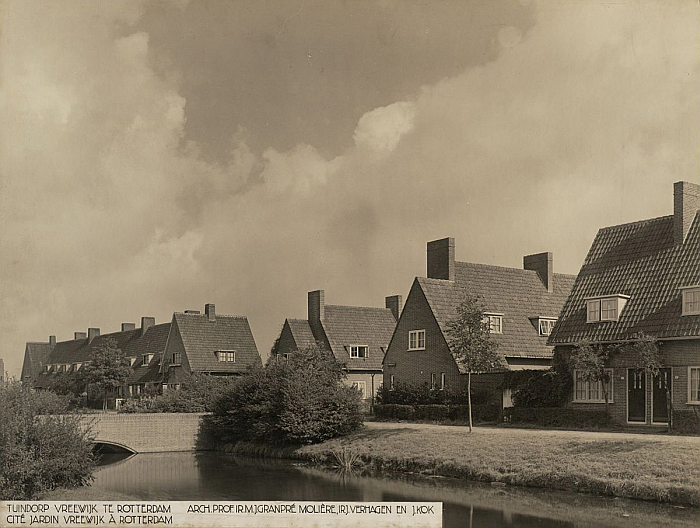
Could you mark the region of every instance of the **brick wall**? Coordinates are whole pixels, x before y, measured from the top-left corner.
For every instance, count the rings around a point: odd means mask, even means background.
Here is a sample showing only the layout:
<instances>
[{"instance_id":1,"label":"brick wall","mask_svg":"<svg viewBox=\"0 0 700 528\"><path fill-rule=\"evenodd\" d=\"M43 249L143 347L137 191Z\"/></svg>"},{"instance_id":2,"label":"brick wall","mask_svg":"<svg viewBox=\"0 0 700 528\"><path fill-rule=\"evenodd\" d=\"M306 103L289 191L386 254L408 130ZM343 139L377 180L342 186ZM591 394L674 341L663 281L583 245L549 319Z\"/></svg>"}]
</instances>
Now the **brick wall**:
<instances>
[{"instance_id":1,"label":"brick wall","mask_svg":"<svg viewBox=\"0 0 700 528\"><path fill-rule=\"evenodd\" d=\"M84 422L91 425L96 442L109 442L118 444L137 452L193 451L197 449L197 439L201 419L204 413L145 413L141 414L107 414L85 415Z\"/></svg>"},{"instance_id":2,"label":"brick wall","mask_svg":"<svg viewBox=\"0 0 700 528\"><path fill-rule=\"evenodd\" d=\"M456 391L461 387L462 380L458 369L424 295L418 283L414 281L403 311L395 332L384 359L384 385L390 387L390 377L393 373L395 383L406 383L416 385L431 384L431 374L435 373L439 386L441 373L446 373L446 389ZM417 351L408 351L408 335L410 330L426 330L426 345L425 350Z\"/></svg>"},{"instance_id":3,"label":"brick wall","mask_svg":"<svg viewBox=\"0 0 700 528\"><path fill-rule=\"evenodd\" d=\"M285 323L280 334L280 338L278 348L278 353L281 357L282 354L292 352L298 348L294 339L290 328L286 320Z\"/></svg>"},{"instance_id":4,"label":"brick wall","mask_svg":"<svg viewBox=\"0 0 700 528\"><path fill-rule=\"evenodd\" d=\"M167 343L167 347L163 354L163 383L180 383L190 376L191 371L178 325L174 323L174 318L171 328ZM181 366L169 367L173 354L177 352L181 353Z\"/></svg>"},{"instance_id":5,"label":"brick wall","mask_svg":"<svg viewBox=\"0 0 700 528\"><path fill-rule=\"evenodd\" d=\"M682 410L694 408L698 405L688 404L688 366L700 366L700 340L677 341L662 341L660 345L664 366L671 367L672 389L672 402L674 410ZM613 370L612 400L609 407L612 418L621 424L627 424L627 409L628 369L633 363L633 358L623 354L615 354L608 363ZM652 413L652 381L651 376L646 376L646 407L647 425L651 425ZM604 404L598 403L573 403L571 394L569 405L576 409L589 410L604 410ZM572 347L557 347L556 354L571 354Z\"/></svg>"}]
</instances>

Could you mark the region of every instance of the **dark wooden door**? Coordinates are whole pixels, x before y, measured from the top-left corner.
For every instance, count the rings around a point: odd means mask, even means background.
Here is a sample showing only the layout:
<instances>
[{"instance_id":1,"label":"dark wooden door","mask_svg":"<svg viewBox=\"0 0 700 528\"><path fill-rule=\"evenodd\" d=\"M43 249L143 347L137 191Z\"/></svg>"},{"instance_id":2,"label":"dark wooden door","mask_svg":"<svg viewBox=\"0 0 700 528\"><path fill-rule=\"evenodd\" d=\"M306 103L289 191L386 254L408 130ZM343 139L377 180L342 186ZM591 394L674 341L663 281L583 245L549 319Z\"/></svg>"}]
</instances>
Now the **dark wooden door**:
<instances>
[{"instance_id":1,"label":"dark wooden door","mask_svg":"<svg viewBox=\"0 0 700 528\"><path fill-rule=\"evenodd\" d=\"M634 369L628 369L628 421L646 423L646 376L644 370Z\"/></svg>"},{"instance_id":2,"label":"dark wooden door","mask_svg":"<svg viewBox=\"0 0 700 528\"><path fill-rule=\"evenodd\" d=\"M662 423L667 423L669 418L668 413L668 398L672 389L671 368L664 368L660 370L658 375L653 378L652 396L653 400L652 415L653 422Z\"/></svg>"}]
</instances>

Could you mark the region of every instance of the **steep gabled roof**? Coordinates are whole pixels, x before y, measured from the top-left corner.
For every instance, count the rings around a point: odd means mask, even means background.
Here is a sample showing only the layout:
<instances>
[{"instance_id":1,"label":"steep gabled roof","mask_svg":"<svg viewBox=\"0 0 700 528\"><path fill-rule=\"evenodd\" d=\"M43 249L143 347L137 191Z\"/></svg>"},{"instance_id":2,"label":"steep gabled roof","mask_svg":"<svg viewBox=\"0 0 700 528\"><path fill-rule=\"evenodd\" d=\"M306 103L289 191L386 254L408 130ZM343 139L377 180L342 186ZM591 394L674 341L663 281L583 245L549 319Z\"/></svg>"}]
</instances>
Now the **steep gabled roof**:
<instances>
[{"instance_id":1,"label":"steep gabled roof","mask_svg":"<svg viewBox=\"0 0 700 528\"><path fill-rule=\"evenodd\" d=\"M160 379L159 374L159 362L166 345L171 323L163 323L149 327L144 335L140 338L135 340L129 341L123 350L127 356L137 358L132 367L132 372L126 384L135 384L158 381ZM152 354L153 356L150 362L143 364L143 356L147 354Z\"/></svg>"},{"instance_id":2,"label":"steep gabled roof","mask_svg":"<svg viewBox=\"0 0 700 528\"><path fill-rule=\"evenodd\" d=\"M207 314L179 313L174 313L173 320L178 326L189 364L192 372L214 372L237 373L243 372L251 367L263 365L247 319L243 316L216 315L214 321L209 321ZM215 353L220 350L236 350L236 362L219 362Z\"/></svg>"},{"instance_id":3,"label":"steep gabled roof","mask_svg":"<svg viewBox=\"0 0 700 528\"><path fill-rule=\"evenodd\" d=\"M597 342L623 341L640 332L662 338L700 337L700 316L682 316L682 296L680 287L700 285L700 214L696 214L695 219L683 243L674 244L674 216L668 216L601 229L596 236L577 278L573 290L564 307L561 318L550 338L551 344L568 344L586 340ZM630 297L616 322L586 323L586 297L624 294Z\"/></svg>"},{"instance_id":4,"label":"steep gabled roof","mask_svg":"<svg viewBox=\"0 0 700 528\"><path fill-rule=\"evenodd\" d=\"M26 344L24 360L21 375L21 379L35 379L36 377L41 371L51 351L51 347L50 343L36 342L27 342Z\"/></svg>"},{"instance_id":5,"label":"steep gabled roof","mask_svg":"<svg viewBox=\"0 0 700 528\"><path fill-rule=\"evenodd\" d=\"M382 308L325 305L325 318L321 322L332 351L338 361L345 364L350 369L381 369L383 358L397 323L390 309ZM351 358L348 345L368 345L368 358Z\"/></svg>"},{"instance_id":6,"label":"steep gabled roof","mask_svg":"<svg viewBox=\"0 0 700 528\"><path fill-rule=\"evenodd\" d=\"M552 347L547 346L547 337L539 335L539 329L532 319L538 317L557 318L574 282L574 275L553 274L553 292L549 293L535 271L461 262L455 262L455 281L419 277L416 278L443 333L447 330L447 324L456 317L458 307L467 294L479 296L487 313L502 314L503 333L490 335L498 345L497 350L503 357L552 358Z\"/></svg>"},{"instance_id":7,"label":"steep gabled roof","mask_svg":"<svg viewBox=\"0 0 700 528\"><path fill-rule=\"evenodd\" d=\"M304 349L315 345L316 341L308 321L304 319L287 319L287 322L297 347L300 349Z\"/></svg>"}]
</instances>

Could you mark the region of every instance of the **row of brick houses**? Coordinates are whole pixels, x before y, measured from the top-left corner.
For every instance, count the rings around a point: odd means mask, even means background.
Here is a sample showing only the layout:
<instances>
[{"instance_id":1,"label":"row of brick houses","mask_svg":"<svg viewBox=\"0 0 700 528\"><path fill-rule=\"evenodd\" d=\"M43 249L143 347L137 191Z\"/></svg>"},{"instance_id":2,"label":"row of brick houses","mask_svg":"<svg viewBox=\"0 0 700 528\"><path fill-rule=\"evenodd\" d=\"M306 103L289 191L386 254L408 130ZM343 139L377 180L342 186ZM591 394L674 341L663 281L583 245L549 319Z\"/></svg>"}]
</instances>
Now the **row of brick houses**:
<instances>
[{"instance_id":1,"label":"row of brick houses","mask_svg":"<svg viewBox=\"0 0 700 528\"><path fill-rule=\"evenodd\" d=\"M455 239L449 238L427 242L427 277L415 277L404 306L400 295L385 298L385 308L326 305L324 290L309 291L307 319L286 319L272 353L281 359L300 349L317 345L330 352L345 367L348 383L358 388L367 399L375 395L381 384L391 389L398 383L425 385L434 390L462 390L466 373L455 360L445 338L446 328L466 294L479 296L505 368L498 372L480 374L473 382L476 388L490 392L504 407L512 404L504 381L505 371L550 369L555 358L570 356L574 346L584 341L604 345L624 343L643 333L659 339L665 366L654 380L631 364L632 359L619 354L610 359L610 403L613 417L621 423L653 425L667 420L666 396L670 392L674 408L698 408L700 401L700 185L680 181L674 185L674 215L600 229L577 277L554 272L552 252L524 256L522 269L455 261ZM216 315L213 303L203 313L189 311L174 314L170 323L155 325L153 318L142 318L140 329L125 323L121 332L100 336L97 328L66 342L27 343L22 380L39 387L50 387L57 372L81 368L101 339L112 337L132 361L132 374L124 393L137 394L148 382L175 389L192 371L224 376L237 374L262 363L246 318ZM578 372L573 372L574 385L568 406L589 410L604 402L602 385L583 381Z\"/></svg>"}]
</instances>

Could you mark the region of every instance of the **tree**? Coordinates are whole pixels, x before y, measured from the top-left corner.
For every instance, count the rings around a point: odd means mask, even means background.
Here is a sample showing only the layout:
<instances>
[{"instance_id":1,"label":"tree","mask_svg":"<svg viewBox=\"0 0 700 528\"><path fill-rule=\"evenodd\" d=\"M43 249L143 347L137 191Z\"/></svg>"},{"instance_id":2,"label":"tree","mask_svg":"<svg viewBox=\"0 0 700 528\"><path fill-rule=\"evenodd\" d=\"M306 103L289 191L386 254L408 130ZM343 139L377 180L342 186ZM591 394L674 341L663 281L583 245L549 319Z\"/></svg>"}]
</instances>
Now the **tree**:
<instances>
[{"instance_id":1,"label":"tree","mask_svg":"<svg viewBox=\"0 0 700 528\"><path fill-rule=\"evenodd\" d=\"M103 409L106 409L108 393L113 392L116 388L125 384L129 376L131 371L128 360L122 351L117 347L117 343L112 338L107 338L95 348L91 355L90 360L85 367L85 371L84 378L87 384L91 385L104 394L103 403Z\"/></svg>"},{"instance_id":2,"label":"tree","mask_svg":"<svg viewBox=\"0 0 700 528\"><path fill-rule=\"evenodd\" d=\"M610 350L604 346L598 345L593 345L587 341L583 341L575 346L573 352L571 359L572 367L577 370L580 379L588 383L596 383L601 382L605 403L605 410L609 414L609 399L610 375L606 368L606 364L609 358Z\"/></svg>"},{"instance_id":3,"label":"tree","mask_svg":"<svg viewBox=\"0 0 700 528\"><path fill-rule=\"evenodd\" d=\"M467 374L467 392L468 400L469 432L473 430L472 416L471 373L482 373L503 367L503 362L496 350L496 345L490 338L490 323L484 316L483 308L478 297L467 295L465 299L457 308L457 316L447 324L445 332L447 343L457 363Z\"/></svg>"}]
</instances>

